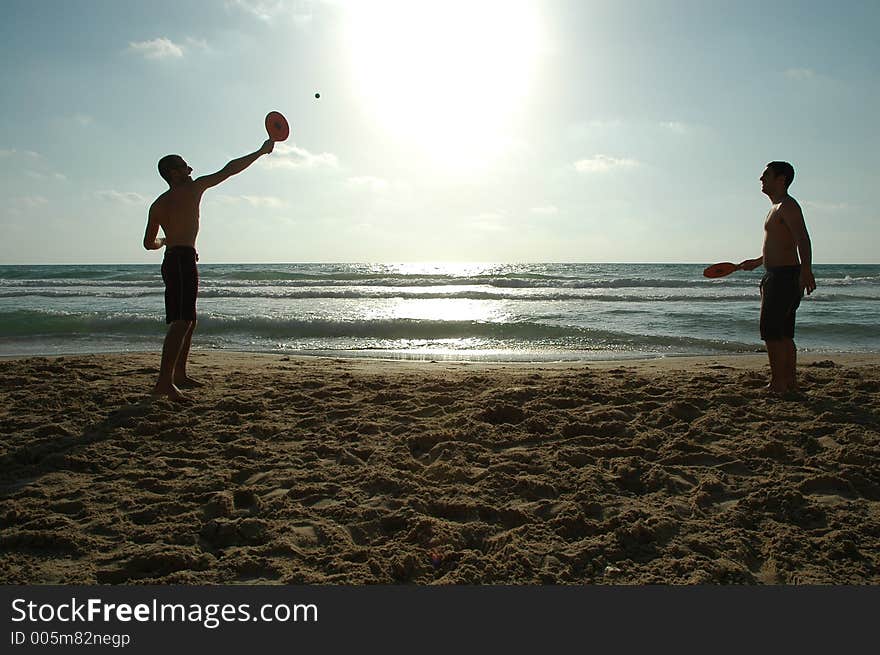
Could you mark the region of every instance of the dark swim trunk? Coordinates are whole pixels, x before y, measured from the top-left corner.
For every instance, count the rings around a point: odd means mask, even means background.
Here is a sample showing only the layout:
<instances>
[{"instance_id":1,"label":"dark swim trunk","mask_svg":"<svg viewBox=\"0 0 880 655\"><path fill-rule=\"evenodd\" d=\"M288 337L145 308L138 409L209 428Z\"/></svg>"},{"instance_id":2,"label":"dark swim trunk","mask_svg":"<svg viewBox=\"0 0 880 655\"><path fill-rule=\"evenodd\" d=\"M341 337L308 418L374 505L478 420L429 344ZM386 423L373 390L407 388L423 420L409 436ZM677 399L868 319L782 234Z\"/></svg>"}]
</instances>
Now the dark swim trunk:
<instances>
[{"instance_id":1,"label":"dark swim trunk","mask_svg":"<svg viewBox=\"0 0 880 655\"><path fill-rule=\"evenodd\" d=\"M760 329L761 339L765 341L786 338L794 338L796 311L800 303L803 292L800 286L800 265L787 266L768 268L760 283L761 297Z\"/></svg>"},{"instance_id":2,"label":"dark swim trunk","mask_svg":"<svg viewBox=\"0 0 880 655\"><path fill-rule=\"evenodd\" d=\"M195 248L186 246L167 247L162 265L162 277L165 284L165 296L166 324L179 320L196 321L196 301L198 286L197 254Z\"/></svg>"}]
</instances>

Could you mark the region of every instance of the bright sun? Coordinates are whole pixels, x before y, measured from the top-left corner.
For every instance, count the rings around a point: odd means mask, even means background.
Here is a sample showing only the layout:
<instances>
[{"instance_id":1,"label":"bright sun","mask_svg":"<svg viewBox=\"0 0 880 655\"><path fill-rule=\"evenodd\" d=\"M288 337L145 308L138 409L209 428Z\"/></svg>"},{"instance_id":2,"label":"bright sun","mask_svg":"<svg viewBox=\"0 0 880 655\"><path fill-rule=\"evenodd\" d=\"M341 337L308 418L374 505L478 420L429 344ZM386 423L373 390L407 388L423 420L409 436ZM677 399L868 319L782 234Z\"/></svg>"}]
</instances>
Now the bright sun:
<instances>
[{"instance_id":1,"label":"bright sun","mask_svg":"<svg viewBox=\"0 0 880 655\"><path fill-rule=\"evenodd\" d=\"M378 0L349 4L348 40L357 89L364 106L392 137L419 146L439 164L461 168L483 167L516 143L515 122L520 117L535 72L540 41L538 3L515 0Z\"/></svg>"}]
</instances>

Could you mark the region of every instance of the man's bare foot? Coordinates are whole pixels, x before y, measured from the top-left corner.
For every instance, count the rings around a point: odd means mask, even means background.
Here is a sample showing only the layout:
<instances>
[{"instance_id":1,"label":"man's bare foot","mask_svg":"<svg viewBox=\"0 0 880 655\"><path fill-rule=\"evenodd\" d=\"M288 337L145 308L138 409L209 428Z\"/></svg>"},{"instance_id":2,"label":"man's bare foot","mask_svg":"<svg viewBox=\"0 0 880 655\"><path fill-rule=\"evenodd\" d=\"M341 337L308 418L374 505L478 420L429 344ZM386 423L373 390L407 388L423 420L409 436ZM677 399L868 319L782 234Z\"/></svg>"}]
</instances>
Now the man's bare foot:
<instances>
[{"instance_id":1,"label":"man's bare foot","mask_svg":"<svg viewBox=\"0 0 880 655\"><path fill-rule=\"evenodd\" d=\"M798 384L788 385L783 395L790 399L805 398L805 396Z\"/></svg>"},{"instance_id":2,"label":"man's bare foot","mask_svg":"<svg viewBox=\"0 0 880 655\"><path fill-rule=\"evenodd\" d=\"M785 393L788 389L783 385L772 382L764 386L763 389L766 393L771 394L780 395Z\"/></svg>"},{"instance_id":3,"label":"man's bare foot","mask_svg":"<svg viewBox=\"0 0 880 655\"><path fill-rule=\"evenodd\" d=\"M181 377L175 377L174 385L180 388L197 388L205 386L205 383L199 381L195 379L188 376Z\"/></svg>"},{"instance_id":4,"label":"man's bare foot","mask_svg":"<svg viewBox=\"0 0 880 655\"><path fill-rule=\"evenodd\" d=\"M175 402L185 403L192 402L192 399L182 393L174 383L167 386L157 384L152 392L152 396L157 397L166 397Z\"/></svg>"}]
</instances>

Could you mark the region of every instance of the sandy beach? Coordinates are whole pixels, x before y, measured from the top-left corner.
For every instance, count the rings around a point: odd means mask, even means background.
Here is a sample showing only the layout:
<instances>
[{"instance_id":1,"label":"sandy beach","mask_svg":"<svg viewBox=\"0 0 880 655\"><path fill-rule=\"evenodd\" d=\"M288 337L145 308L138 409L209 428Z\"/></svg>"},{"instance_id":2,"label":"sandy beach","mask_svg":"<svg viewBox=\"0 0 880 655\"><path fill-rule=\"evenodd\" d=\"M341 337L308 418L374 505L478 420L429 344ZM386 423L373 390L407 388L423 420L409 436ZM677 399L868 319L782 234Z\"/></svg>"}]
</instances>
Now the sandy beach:
<instances>
[{"instance_id":1,"label":"sandy beach","mask_svg":"<svg viewBox=\"0 0 880 655\"><path fill-rule=\"evenodd\" d=\"M801 394L783 398L766 396L766 355L533 365L327 359L196 351L189 372L209 385L192 393L196 402L182 407L147 395L158 373L158 353L0 360L0 579L3 583L382 584L878 584L880 575L880 356L828 355L801 358Z\"/></svg>"}]
</instances>

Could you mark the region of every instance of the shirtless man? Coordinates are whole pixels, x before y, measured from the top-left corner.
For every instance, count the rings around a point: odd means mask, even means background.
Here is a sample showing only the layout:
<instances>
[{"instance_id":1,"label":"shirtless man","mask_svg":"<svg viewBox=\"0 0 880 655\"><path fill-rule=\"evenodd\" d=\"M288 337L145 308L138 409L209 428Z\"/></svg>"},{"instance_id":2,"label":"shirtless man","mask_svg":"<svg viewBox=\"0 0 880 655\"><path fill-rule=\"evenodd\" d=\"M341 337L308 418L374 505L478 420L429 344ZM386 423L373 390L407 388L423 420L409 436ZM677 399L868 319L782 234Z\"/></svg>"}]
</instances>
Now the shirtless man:
<instances>
[{"instance_id":1,"label":"shirtless man","mask_svg":"<svg viewBox=\"0 0 880 655\"><path fill-rule=\"evenodd\" d=\"M199 207L203 192L244 170L261 156L272 152L275 143L271 140L266 140L258 151L229 162L221 171L192 180L192 170L180 155L167 155L158 162L159 174L171 187L156 199L150 207L143 245L147 250L157 250L166 247L162 268L162 276L165 283L166 322L169 328L164 341L159 378L153 391L154 395L166 396L175 401L189 400L178 387L195 387L203 385L188 376L186 368L192 337L196 324L196 300L198 285L197 256L195 243L199 228ZM166 236L157 239L160 227Z\"/></svg>"},{"instance_id":2,"label":"shirtless man","mask_svg":"<svg viewBox=\"0 0 880 655\"><path fill-rule=\"evenodd\" d=\"M775 161L768 164L760 178L763 193L769 197L772 206L764 225L765 233L761 257L743 261L739 266L744 270L751 270L763 264L766 272L761 281L761 304L760 327L761 337L766 343L772 378L766 388L778 394L797 390L796 373L796 347L794 341L795 314L805 289L809 295L816 289L816 283L811 268L811 244L801 208L795 199L788 195L788 189L794 178L794 170L790 163Z\"/></svg>"}]
</instances>

